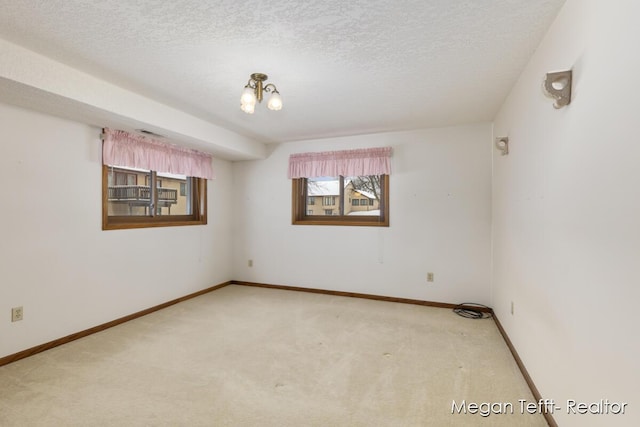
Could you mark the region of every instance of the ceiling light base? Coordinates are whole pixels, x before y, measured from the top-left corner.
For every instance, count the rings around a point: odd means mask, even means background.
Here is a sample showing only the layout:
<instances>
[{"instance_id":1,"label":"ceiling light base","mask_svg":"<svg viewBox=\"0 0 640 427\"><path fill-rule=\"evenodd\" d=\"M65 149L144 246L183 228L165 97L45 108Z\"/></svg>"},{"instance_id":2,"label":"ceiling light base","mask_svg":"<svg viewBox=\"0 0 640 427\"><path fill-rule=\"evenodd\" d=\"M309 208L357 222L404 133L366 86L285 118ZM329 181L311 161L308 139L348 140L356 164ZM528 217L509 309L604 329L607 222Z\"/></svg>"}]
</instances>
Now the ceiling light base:
<instances>
[{"instance_id":1,"label":"ceiling light base","mask_svg":"<svg viewBox=\"0 0 640 427\"><path fill-rule=\"evenodd\" d=\"M251 79L255 81L260 81L260 82L264 81L268 79L268 77L266 74L260 73L254 73L252 74L251 75Z\"/></svg>"}]
</instances>

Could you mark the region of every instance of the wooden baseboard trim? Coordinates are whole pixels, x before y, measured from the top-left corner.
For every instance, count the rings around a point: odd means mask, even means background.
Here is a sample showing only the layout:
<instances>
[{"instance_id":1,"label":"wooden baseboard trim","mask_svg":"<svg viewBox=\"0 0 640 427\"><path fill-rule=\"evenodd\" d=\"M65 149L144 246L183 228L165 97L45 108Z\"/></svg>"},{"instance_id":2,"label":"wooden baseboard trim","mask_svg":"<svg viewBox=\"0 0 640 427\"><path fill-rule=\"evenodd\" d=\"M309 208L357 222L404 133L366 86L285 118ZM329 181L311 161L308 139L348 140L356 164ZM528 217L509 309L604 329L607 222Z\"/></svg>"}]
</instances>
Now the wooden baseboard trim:
<instances>
[{"instance_id":1,"label":"wooden baseboard trim","mask_svg":"<svg viewBox=\"0 0 640 427\"><path fill-rule=\"evenodd\" d=\"M0 358L0 367L16 361L93 334L179 303L231 285L237 285L322 294L366 299L451 309L458 308L468 308L483 312L491 313L495 323L532 393L536 400L541 400L542 397L507 334L492 309L487 307L467 306L456 304L410 299L340 291L269 284L232 280L211 287L114 320L43 344ZM550 427L559 427L550 413L542 413Z\"/></svg>"},{"instance_id":2,"label":"wooden baseboard trim","mask_svg":"<svg viewBox=\"0 0 640 427\"><path fill-rule=\"evenodd\" d=\"M230 285L233 282L229 281L211 287L161 304L117 319L58 339L43 344L0 358L0 366L6 365L13 362L70 342L104 330L168 307L176 304L202 295Z\"/></svg>"},{"instance_id":3,"label":"wooden baseboard trim","mask_svg":"<svg viewBox=\"0 0 640 427\"><path fill-rule=\"evenodd\" d=\"M245 286L258 287L283 290L295 291L349 297L375 300L380 301L393 302L452 309L457 308L468 308L483 312L492 313L491 309L487 307L468 306L448 303L402 298L383 296L368 294L329 290L313 288L296 287L292 286L268 284L232 280L230 284Z\"/></svg>"},{"instance_id":4,"label":"wooden baseboard trim","mask_svg":"<svg viewBox=\"0 0 640 427\"><path fill-rule=\"evenodd\" d=\"M543 400L542 396L535 385L524 364L504 329L494 312L493 314L493 318L497 327L508 347L513 357L523 376L533 395L535 400L539 401ZM551 413L541 412L550 427L558 427Z\"/></svg>"}]
</instances>

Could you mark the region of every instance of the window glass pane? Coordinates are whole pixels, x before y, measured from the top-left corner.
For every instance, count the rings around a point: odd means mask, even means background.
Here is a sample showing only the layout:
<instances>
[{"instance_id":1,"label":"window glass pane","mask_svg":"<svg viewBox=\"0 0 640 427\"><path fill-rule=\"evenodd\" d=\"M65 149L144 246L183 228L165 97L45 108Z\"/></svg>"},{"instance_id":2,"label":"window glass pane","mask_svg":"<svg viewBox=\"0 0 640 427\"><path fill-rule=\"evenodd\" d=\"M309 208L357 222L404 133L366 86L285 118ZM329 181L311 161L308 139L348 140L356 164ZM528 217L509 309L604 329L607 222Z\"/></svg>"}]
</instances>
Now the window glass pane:
<instances>
[{"instance_id":1,"label":"window glass pane","mask_svg":"<svg viewBox=\"0 0 640 427\"><path fill-rule=\"evenodd\" d=\"M386 175L375 176L326 177L318 178L301 178L292 180L292 225L327 225L350 226L370 226L389 227L389 177Z\"/></svg>"},{"instance_id":2,"label":"window glass pane","mask_svg":"<svg viewBox=\"0 0 640 427\"><path fill-rule=\"evenodd\" d=\"M192 214L191 197L193 189L192 183L192 179L186 176L159 172L157 175L158 186L157 184L157 207L157 215L188 215Z\"/></svg>"},{"instance_id":3,"label":"window glass pane","mask_svg":"<svg viewBox=\"0 0 640 427\"><path fill-rule=\"evenodd\" d=\"M306 209L307 215L315 215L328 216L339 215L340 209L340 181L339 177L320 177L318 178L310 178L306 180L307 184L307 188Z\"/></svg>"},{"instance_id":4,"label":"window glass pane","mask_svg":"<svg viewBox=\"0 0 640 427\"><path fill-rule=\"evenodd\" d=\"M152 171L112 166L108 166L108 216L151 216L150 208L152 201L151 183L152 179ZM192 199L193 179L187 176L164 173L157 173L155 178L156 186L155 195L156 199L154 216L176 215L189 215L193 213Z\"/></svg>"},{"instance_id":5,"label":"window glass pane","mask_svg":"<svg viewBox=\"0 0 640 427\"><path fill-rule=\"evenodd\" d=\"M104 165L103 170L103 206L102 223L104 230L136 228L193 225L207 224L207 217L206 180L186 176L132 168Z\"/></svg>"},{"instance_id":6,"label":"window glass pane","mask_svg":"<svg viewBox=\"0 0 640 427\"><path fill-rule=\"evenodd\" d=\"M345 210L344 214L350 216L355 215L376 216L380 216L381 181L380 176L375 175L371 176L344 177L345 191L345 198L352 198L352 204L345 204Z\"/></svg>"},{"instance_id":7,"label":"window glass pane","mask_svg":"<svg viewBox=\"0 0 640 427\"><path fill-rule=\"evenodd\" d=\"M138 185L138 183L150 182L150 171L130 168L108 166L108 216L146 216L150 214L149 209L151 200L150 185Z\"/></svg>"}]
</instances>

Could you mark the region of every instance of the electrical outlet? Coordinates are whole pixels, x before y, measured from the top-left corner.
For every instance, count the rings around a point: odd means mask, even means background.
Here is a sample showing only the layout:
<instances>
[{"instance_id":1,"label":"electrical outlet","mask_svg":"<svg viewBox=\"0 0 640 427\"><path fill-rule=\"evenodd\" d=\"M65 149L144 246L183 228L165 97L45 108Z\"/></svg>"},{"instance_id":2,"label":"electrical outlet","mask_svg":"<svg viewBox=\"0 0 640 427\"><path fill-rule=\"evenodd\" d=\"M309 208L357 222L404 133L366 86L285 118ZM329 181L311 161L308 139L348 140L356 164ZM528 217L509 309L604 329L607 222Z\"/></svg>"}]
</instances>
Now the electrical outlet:
<instances>
[{"instance_id":1,"label":"electrical outlet","mask_svg":"<svg viewBox=\"0 0 640 427\"><path fill-rule=\"evenodd\" d=\"M514 303L515 302L511 301L511 305L510 309L511 315L514 315Z\"/></svg>"},{"instance_id":2,"label":"electrical outlet","mask_svg":"<svg viewBox=\"0 0 640 427\"><path fill-rule=\"evenodd\" d=\"M430 272L428 272L427 275L427 282L434 282L434 273Z\"/></svg>"},{"instance_id":3,"label":"electrical outlet","mask_svg":"<svg viewBox=\"0 0 640 427\"><path fill-rule=\"evenodd\" d=\"M23 307L15 307L11 309L11 318L12 322L15 322L23 320Z\"/></svg>"},{"instance_id":4,"label":"electrical outlet","mask_svg":"<svg viewBox=\"0 0 640 427\"><path fill-rule=\"evenodd\" d=\"M247 265L248 263L248 267L253 267L253 260L251 259L249 259Z\"/></svg>"}]
</instances>

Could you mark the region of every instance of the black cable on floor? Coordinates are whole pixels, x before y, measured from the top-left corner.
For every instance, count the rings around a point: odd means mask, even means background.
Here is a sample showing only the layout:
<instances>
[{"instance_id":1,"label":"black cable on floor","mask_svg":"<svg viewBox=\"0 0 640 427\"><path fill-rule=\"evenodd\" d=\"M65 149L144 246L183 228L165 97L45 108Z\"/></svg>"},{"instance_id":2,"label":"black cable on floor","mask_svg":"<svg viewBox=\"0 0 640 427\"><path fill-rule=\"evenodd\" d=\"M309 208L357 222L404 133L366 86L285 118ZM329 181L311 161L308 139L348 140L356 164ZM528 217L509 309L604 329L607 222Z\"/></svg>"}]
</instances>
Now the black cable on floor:
<instances>
[{"instance_id":1,"label":"black cable on floor","mask_svg":"<svg viewBox=\"0 0 640 427\"><path fill-rule=\"evenodd\" d=\"M490 307L481 304L473 303L462 303L457 306L453 308L453 312L457 314L462 317L472 319L484 319L492 317L491 311L488 312L477 309L474 309L474 307L484 308L490 310Z\"/></svg>"}]
</instances>

